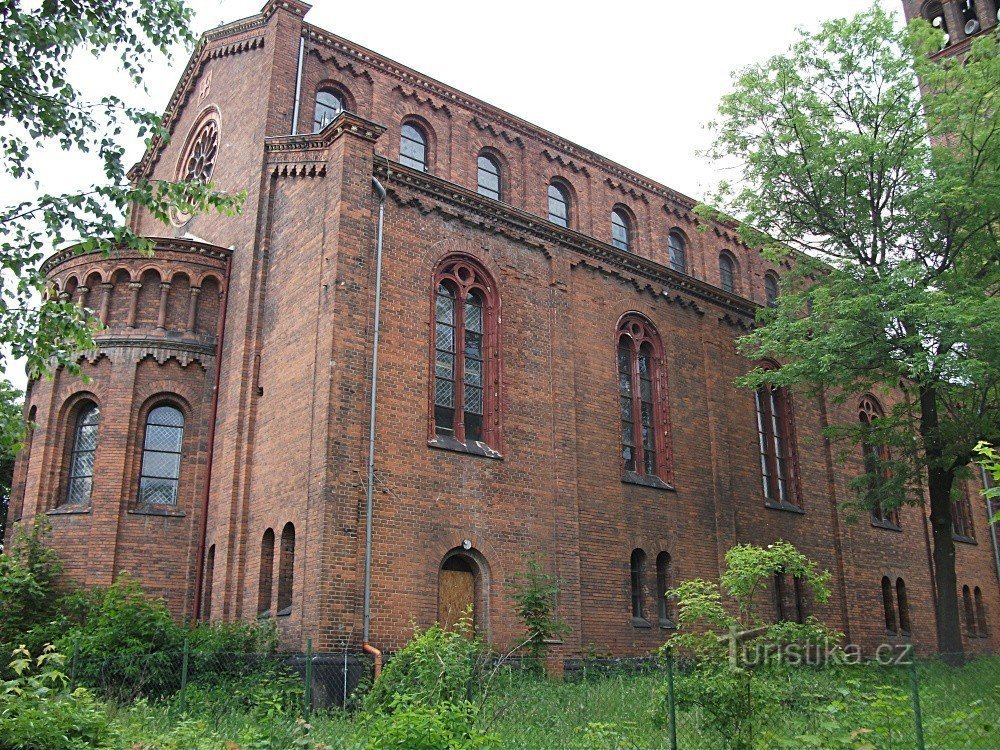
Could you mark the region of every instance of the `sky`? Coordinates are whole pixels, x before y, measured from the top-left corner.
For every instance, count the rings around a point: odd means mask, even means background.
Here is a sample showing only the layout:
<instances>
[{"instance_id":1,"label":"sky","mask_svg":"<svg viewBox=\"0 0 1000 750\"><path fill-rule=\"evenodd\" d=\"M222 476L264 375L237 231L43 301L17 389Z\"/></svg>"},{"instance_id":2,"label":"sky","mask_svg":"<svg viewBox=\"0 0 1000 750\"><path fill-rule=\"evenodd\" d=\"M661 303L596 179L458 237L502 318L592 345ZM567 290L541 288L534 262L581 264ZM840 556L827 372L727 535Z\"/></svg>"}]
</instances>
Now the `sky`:
<instances>
[{"instance_id":1,"label":"sky","mask_svg":"<svg viewBox=\"0 0 1000 750\"><path fill-rule=\"evenodd\" d=\"M847 16L870 7L872 0L834 0L824 3L801 0L719 0L695 2L620 0L614 3L508 0L502 4L447 0L361 2L315 0L306 20L590 149L694 198L705 197L721 176L699 153L711 143L705 124L712 119L720 97L729 87L731 71L788 49L799 27L814 28L825 18ZM162 112L186 63L189 51L178 47L173 60L158 59L146 69L146 92L131 86L110 60L81 55L71 65L71 80L92 97L114 92L132 104ZM34 161L42 190L65 192L81 189L102 179L97 160L65 154L54 144L40 148ZM196 33L260 12L265 0L190 0ZM32 195L33 187L0 176L0 203L7 204ZM142 140L135 138L123 142L131 164L142 156ZM11 361L6 376L19 387L26 385L21 364ZM881 0L903 23L899 0Z\"/></svg>"}]
</instances>

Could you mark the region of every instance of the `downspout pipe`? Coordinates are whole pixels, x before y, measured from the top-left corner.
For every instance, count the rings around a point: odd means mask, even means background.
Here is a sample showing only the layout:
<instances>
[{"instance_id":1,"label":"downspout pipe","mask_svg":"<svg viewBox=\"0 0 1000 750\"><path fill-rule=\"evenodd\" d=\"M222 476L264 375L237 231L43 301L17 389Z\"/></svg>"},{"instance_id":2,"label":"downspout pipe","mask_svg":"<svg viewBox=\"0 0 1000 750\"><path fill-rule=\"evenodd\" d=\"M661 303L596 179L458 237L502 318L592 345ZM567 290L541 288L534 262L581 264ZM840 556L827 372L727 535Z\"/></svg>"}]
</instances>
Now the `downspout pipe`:
<instances>
[{"instance_id":1,"label":"downspout pipe","mask_svg":"<svg viewBox=\"0 0 1000 750\"><path fill-rule=\"evenodd\" d=\"M298 128L299 114L301 94L302 73L304 54L304 37L300 37L295 88L292 125L290 135L296 135Z\"/></svg>"},{"instance_id":2,"label":"downspout pipe","mask_svg":"<svg viewBox=\"0 0 1000 750\"><path fill-rule=\"evenodd\" d=\"M219 399L222 355L226 326L227 308L232 259L232 254L227 258L225 278L218 330L215 358L215 367L206 459L206 472L203 492L197 556L198 566L196 572L194 612L194 622L200 621L203 607L203 593L209 501L212 473Z\"/></svg>"},{"instance_id":3,"label":"downspout pipe","mask_svg":"<svg viewBox=\"0 0 1000 750\"><path fill-rule=\"evenodd\" d=\"M374 326L370 398L369 429L366 492L366 526L364 572L363 639L363 650L375 656L375 678L381 670L381 652L370 644L371 598L371 579L373 532L373 510L377 390L377 382L379 355L380 317L383 247L384 208L387 191L373 175L372 184L378 196L379 203L377 229Z\"/></svg>"}]
</instances>

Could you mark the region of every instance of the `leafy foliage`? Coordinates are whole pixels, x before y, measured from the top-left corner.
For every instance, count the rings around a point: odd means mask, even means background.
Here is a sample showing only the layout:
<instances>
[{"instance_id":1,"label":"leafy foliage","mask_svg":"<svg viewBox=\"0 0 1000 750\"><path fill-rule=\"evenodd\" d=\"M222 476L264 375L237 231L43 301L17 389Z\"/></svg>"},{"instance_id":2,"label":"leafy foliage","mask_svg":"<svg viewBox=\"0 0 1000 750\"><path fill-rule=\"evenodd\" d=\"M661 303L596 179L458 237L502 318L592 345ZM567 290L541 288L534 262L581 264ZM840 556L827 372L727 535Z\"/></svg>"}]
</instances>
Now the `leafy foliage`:
<instances>
[{"instance_id":1,"label":"leafy foliage","mask_svg":"<svg viewBox=\"0 0 1000 750\"><path fill-rule=\"evenodd\" d=\"M59 366L76 369L76 353L91 348L94 322L70 300L43 297L46 282L38 267L47 248L80 238L79 251L104 250L119 246L151 252L152 245L121 222L127 208L143 208L163 222L172 207L191 213L212 210L231 212L239 209L243 196L226 196L207 183L128 181L119 138L128 131L150 139L168 137L158 117L111 94L91 102L72 84L68 62L81 50L115 59L137 89L142 87L146 67L158 53L170 57L172 44L192 44L191 12L184 0L77 0L73 2L12 0L3 3L3 22L0 29L0 166L7 175L28 185L36 176L32 158L40 149L54 144L65 151L97 155L105 181L73 194L42 194L0 208L0 343L14 358L25 358L32 378L49 373ZM0 436L20 433L20 413L0 400ZM0 375L7 369L6 357L0 357Z\"/></svg>"},{"instance_id":2,"label":"leafy foliage","mask_svg":"<svg viewBox=\"0 0 1000 750\"><path fill-rule=\"evenodd\" d=\"M476 727L476 707L468 701L453 702L447 701L430 704L405 698L398 698L392 702L390 714L376 714L370 723L370 738L365 750L479 750L495 746L495 738Z\"/></svg>"},{"instance_id":3,"label":"leafy foliage","mask_svg":"<svg viewBox=\"0 0 1000 750\"><path fill-rule=\"evenodd\" d=\"M23 425L13 425L9 432L0 431L0 551L3 550L9 515L15 461L24 434ZM0 379L0 412L19 413L23 405L23 393L7 381Z\"/></svg>"},{"instance_id":4,"label":"leafy foliage","mask_svg":"<svg viewBox=\"0 0 1000 750\"><path fill-rule=\"evenodd\" d=\"M548 641L558 638L568 633L570 629L555 613L560 586L559 580L553 575L545 572L539 561L535 559L528 559L526 571L516 573L510 586L516 612L526 631L527 640L525 647L528 656L537 663L544 658L548 650Z\"/></svg>"},{"instance_id":5,"label":"leafy foliage","mask_svg":"<svg viewBox=\"0 0 1000 750\"><path fill-rule=\"evenodd\" d=\"M15 651L8 669L16 676L0 684L0 750L85 750L110 747L111 733L108 719L101 704L84 688L69 689L67 677L63 670L65 658L50 646L34 659L24 647Z\"/></svg>"},{"instance_id":6,"label":"leafy foliage","mask_svg":"<svg viewBox=\"0 0 1000 750\"><path fill-rule=\"evenodd\" d=\"M8 652L34 627L52 617L57 611L56 597L54 591L55 583L63 567L55 553L44 544L50 528L44 517L36 520L30 529L18 528L16 532L10 549L0 556L0 611L3 615L0 619L0 646Z\"/></svg>"},{"instance_id":7,"label":"leafy foliage","mask_svg":"<svg viewBox=\"0 0 1000 750\"><path fill-rule=\"evenodd\" d=\"M779 369L757 369L738 382L753 389L767 382L843 402L871 391L888 403L890 411L871 428L854 418L832 426L827 436L844 442L856 457L859 442L888 449L856 484L860 508L891 508L930 495L940 649L961 652L950 508L955 479L963 477L977 441L1000 438L1000 283L996 230L1000 223L1000 56L997 31L977 36L965 56L931 60L929 55L941 48L941 33L920 19L901 32L887 12L876 6L852 18L828 21L815 33L805 31L788 52L737 72L733 91L722 99L711 156L738 168L739 185L723 184L715 200L727 214L741 217L740 236L773 260L787 262L777 306L759 311L757 328L739 342L742 353L755 360L770 358L783 363Z\"/></svg>"},{"instance_id":8,"label":"leafy foliage","mask_svg":"<svg viewBox=\"0 0 1000 750\"><path fill-rule=\"evenodd\" d=\"M985 495L996 507L1000 507L1000 503L995 500L1000 497L1000 455L995 448L984 442L980 442L976 447L976 451L980 457L979 462L991 479L991 486L985 490ZM1000 510L996 510L989 522L993 523L1000 523Z\"/></svg>"}]
</instances>

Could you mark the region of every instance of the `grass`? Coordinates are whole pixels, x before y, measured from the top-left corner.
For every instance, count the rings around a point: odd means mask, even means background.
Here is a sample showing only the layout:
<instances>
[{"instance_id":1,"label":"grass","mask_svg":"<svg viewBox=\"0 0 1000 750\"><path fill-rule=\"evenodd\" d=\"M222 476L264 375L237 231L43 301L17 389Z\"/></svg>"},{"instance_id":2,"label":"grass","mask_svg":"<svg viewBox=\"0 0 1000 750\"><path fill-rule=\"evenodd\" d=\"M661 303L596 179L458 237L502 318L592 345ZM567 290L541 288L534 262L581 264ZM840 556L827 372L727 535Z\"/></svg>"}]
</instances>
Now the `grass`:
<instances>
[{"instance_id":1,"label":"grass","mask_svg":"<svg viewBox=\"0 0 1000 750\"><path fill-rule=\"evenodd\" d=\"M502 675L492 686L482 710L482 723L498 739L497 750L542 750L562 748L577 750L656 750L669 747L664 672L654 674L615 674L556 684L527 674ZM116 748L123 750L266 750L281 748L315 748L317 742L339 750L363 750L369 738L363 715L335 710L315 712L307 739L293 716L264 701L239 701L222 691L190 695L190 713L180 717L175 701L143 702L114 709L114 721L120 735ZM844 667L819 671L802 669L789 676L792 698L776 708L764 731L766 747L905 749L916 747L909 668ZM1000 747L1000 657L984 657L958 668L939 663L922 663L918 669L926 748L937 750L994 750ZM682 696L676 724L679 749L725 750L726 740L704 729L698 707L685 704Z\"/></svg>"}]
</instances>

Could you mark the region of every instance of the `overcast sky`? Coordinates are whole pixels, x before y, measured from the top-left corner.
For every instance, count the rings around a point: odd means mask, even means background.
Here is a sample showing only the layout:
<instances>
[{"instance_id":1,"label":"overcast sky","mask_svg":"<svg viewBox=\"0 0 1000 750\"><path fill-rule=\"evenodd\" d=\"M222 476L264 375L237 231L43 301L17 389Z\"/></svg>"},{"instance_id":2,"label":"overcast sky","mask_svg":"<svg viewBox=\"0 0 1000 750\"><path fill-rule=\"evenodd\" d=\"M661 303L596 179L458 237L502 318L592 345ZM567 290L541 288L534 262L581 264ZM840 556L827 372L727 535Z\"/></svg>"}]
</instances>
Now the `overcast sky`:
<instances>
[{"instance_id":1,"label":"overcast sky","mask_svg":"<svg viewBox=\"0 0 1000 750\"><path fill-rule=\"evenodd\" d=\"M872 5L871 0L834 0L824 3L801 0L735 0L595 3L513 0L500 4L432 0L428 2L316 0L306 20L499 107L693 197L702 198L718 177L698 152L709 144L704 124L712 118L720 95L728 89L731 71L784 50L794 41L797 27L815 28L823 18L851 15ZM148 93L133 89L114 69L113 62L82 58L72 64L75 80L89 96L116 93L134 104L162 112L187 60L187 52L181 49L171 63L161 60L146 70ZM40 152L35 162L42 190L65 192L91 185L102 177L96 161L68 156L54 145ZM259 12L264 0L190 0L198 32ZM0 203L7 204L30 195L30 188L0 177ZM22 366L12 362L7 375L20 387L25 386ZM142 141L125 142L131 162L141 157ZM899 1L883 0L885 6L902 17Z\"/></svg>"}]
</instances>

